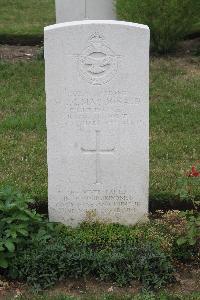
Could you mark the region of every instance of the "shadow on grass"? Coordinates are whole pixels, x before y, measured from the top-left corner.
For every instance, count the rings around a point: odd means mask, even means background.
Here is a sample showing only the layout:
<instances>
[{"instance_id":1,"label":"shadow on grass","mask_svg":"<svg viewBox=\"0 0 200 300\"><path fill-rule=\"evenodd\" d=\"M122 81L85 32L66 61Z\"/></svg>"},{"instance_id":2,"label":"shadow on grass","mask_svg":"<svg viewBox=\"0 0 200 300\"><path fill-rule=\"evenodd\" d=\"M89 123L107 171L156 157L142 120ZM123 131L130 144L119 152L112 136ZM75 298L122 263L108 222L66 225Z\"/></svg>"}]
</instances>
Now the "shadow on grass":
<instances>
[{"instance_id":1,"label":"shadow on grass","mask_svg":"<svg viewBox=\"0 0 200 300\"><path fill-rule=\"evenodd\" d=\"M14 35L0 34L0 44L5 45L3 44L12 45L29 46L40 45L44 44L43 43L44 38L43 35L36 35L38 36L30 35Z\"/></svg>"}]
</instances>

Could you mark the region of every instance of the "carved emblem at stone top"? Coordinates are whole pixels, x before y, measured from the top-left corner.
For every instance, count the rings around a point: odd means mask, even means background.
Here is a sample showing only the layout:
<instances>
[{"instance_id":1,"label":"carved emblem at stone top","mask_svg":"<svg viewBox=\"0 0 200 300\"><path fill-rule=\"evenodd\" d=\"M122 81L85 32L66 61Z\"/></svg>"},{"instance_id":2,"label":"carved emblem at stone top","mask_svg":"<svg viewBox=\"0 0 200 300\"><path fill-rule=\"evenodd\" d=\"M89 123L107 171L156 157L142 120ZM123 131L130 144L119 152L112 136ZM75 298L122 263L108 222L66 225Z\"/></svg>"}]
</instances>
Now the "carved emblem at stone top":
<instances>
[{"instance_id":1,"label":"carved emblem at stone top","mask_svg":"<svg viewBox=\"0 0 200 300\"><path fill-rule=\"evenodd\" d=\"M93 34L89 41L89 45L85 48L79 58L79 65L80 75L91 84L96 85L100 85L104 84L108 82L116 75L118 64L118 58L110 47L106 43L101 35L97 33Z\"/></svg>"}]
</instances>

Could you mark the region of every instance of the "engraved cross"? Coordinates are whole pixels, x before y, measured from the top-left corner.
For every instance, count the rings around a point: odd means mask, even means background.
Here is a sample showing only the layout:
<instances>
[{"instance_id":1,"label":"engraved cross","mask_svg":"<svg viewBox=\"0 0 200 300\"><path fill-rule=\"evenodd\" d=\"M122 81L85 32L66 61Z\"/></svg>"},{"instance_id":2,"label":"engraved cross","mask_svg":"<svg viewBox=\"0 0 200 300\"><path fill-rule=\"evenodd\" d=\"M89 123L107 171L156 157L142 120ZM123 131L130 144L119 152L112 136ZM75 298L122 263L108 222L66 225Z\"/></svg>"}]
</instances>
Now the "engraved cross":
<instances>
[{"instance_id":1,"label":"engraved cross","mask_svg":"<svg viewBox=\"0 0 200 300\"><path fill-rule=\"evenodd\" d=\"M100 159L100 155L105 154L113 154L115 148L107 149L101 149L100 144L100 131L96 130L96 145L95 149L87 149L81 148L81 151L86 154L95 154L96 156L95 163L96 161L96 179L95 184L97 184L101 183L101 176Z\"/></svg>"}]
</instances>

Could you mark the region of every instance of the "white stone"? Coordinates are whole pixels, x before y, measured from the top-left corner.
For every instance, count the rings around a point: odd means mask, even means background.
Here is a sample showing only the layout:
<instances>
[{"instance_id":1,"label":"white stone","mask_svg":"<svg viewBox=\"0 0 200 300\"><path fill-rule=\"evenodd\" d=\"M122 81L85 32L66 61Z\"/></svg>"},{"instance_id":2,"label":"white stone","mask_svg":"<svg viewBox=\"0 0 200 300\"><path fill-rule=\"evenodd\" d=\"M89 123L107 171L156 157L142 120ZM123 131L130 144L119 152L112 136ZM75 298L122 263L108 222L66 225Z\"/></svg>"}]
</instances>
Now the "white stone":
<instances>
[{"instance_id":1,"label":"white stone","mask_svg":"<svg viewBox=\"0 0 200 300\"><path fill-rule=\"evenodd\" d=\"M148 151L149 143L149 30L147 26L137 24L115 21L81 21L54 25L45 28L46 95L47 99L47 131L48 153L48 196L50 220L74 226L83 221L92 221L115 222L125 224L133 224L144 218L148 211L149 156Z\"/></svg>"},{"instance_id":2,"label":"white stone","mask_svg":"<svg viewBox=\"0 0 200 300\"><path fill-rule=\"evenodd\" d=\"M56 22L59 23L73 21L77 21L86 19L101 20L115 20L116 18L116 14L115 5L113 0L56 0Z\"/></svg>"}]
</instances>

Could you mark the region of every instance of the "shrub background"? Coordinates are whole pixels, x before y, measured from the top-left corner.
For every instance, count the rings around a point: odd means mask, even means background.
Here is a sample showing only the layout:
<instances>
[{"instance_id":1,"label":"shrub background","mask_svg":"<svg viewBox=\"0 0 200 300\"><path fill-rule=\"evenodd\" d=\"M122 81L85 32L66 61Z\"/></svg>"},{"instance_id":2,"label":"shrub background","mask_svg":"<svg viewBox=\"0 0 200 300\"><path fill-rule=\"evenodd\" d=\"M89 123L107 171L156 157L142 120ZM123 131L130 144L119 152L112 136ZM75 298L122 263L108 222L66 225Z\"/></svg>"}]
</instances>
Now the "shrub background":
<instances>
[{"instance_id":1,"label":"shrub background","mask_svg":"<svg viewBox=\"0 0 200 300\"><path fill-rule=\"evenodd\" d=\"M118 16L120 19L129 21L137 23L141 23L146 24L150 27L151 33L151 46L154 51L161 53L165 53L170 51L174 49L179 41L192 31L192 29L199 20L200 16L200 0L117 0L116 4Z\"/></svg>"}]
</instances>

